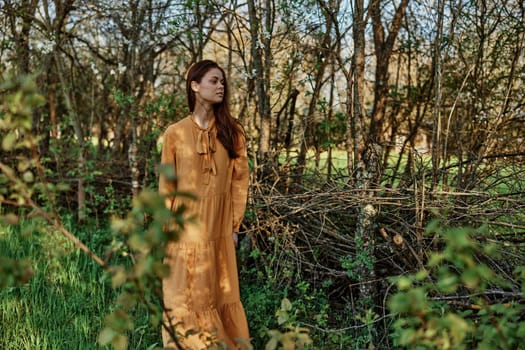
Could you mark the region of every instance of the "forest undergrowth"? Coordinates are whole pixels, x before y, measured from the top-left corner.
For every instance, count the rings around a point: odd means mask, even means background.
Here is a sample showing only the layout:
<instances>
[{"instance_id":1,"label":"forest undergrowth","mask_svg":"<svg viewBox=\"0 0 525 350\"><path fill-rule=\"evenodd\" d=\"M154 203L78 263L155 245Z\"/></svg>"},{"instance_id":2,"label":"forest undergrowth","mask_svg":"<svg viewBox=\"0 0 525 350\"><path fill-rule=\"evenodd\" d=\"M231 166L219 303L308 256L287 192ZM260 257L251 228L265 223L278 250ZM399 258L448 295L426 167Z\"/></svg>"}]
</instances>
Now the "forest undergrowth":
<instances>
[{"instance_id":1,"label":"forest undergrowth","mask_svg":"<svg viewBox=\"0 0 525 350\"><path fill-rule=\"evenodd\" d=\"M254 168L238 258L241 288L255 349L525 349L525 253L525 191L523 155L486 164L470 174L449 172L435 188L429 188L431 174L423 162L415 165L393 182L387 170L383 181L363 191L347 176L328 176L314 170L301 177L293 177L289 168L274 165L264 177ZM88 349L110 347L118 349L151 349L160 346L162 308L159 304L159 280L167 272L161 262L167 241L176 239L178 227L184 223L183 208L171 213L153 188L146 189L132 198L127 181L99 181L103 178L119 178L114 169L95 162L89 165L94 177L85 179L88 203L86 219L79 223L73 198L76 191L56 177L51 160L38 157L38 136L31 131L31 106L42 102L31 83L10 94L2 112L3 152L0 162L0 260L1 349ZM373 239L365 242L356 234L360 209L369 206L377 208L373 224ZM364 284L372 293L363 295Z\"/></svg>"},{"instance_id":2,"label":"forest undergrowth","mask_svg":"<svg viewBox=\"0 0 525 350\"><path fill-rule=\"evenodd\" d=\"M468 194L449 191L426 197L412 189L381 188L375 197L366 199L381 206L373 255L354 238L355 211L363 199L350 185L338 181L331 184L303 183L303 189L281 186L280 179L269 187L260 182L253 185L243 229L244 235L238 251L242 297L249 320L255 349L264 349L268 343L283 344L283 335L288 335L295 345L299 334L312 342L306 349L410 349L419 346L423 349L523 349L523 298L525 276L523 243L524 203L522 197L513 194L523 192L518 181L508 194L476 191ZM3 331L0 343L5 349L62 349L69 344L76 348L92 348L104 323L104 317L113 310L118 294L111 286L110 276L57 232L51 232L37 218L24 220L16 226L1 225L0 255L18 259L29 258L33 277L23 285L3 288L1 294ZM95 219L78 227L67 209L64 213L66 226L82 241L102 256L112 243L111 228ZM133 312L133 328L127 331L130 349L154 348L159 345L160 328L151 326L149 312L138 306ZM363 263L374 267L375 281L364 280L357 269ZM358 293L361 283L374 283L375 295L363 296ZM108 190L105 200L109 203L115 200L115 190ZM115 208L125 213L126 208Z\"/></svg>"},{"instance_id":3,"label":"forest undergrowth","mask_svg":"<svg viewBox=\"0 0 525 350\"><path fill-rule=\"evenodd\" d=\"M460 191L452 188L426 193L416 177L426 175L416 170L411 186L398 187L378 186L372 197L365 197L348 182L339 180L327 182L323 176L311 176L298 187L285 174L253 187L247 231L251 240L252 263L260 275L262 271L275 288L293 301L296 324L309 328L318 349L414 348L433 349L523 349L524 274L525 212L523 170L520 166L506 168L512 176L500 177L502 168L495 165L486 169L485 178L475 190ZM364 246L355 236L358 207L371 203L380 208L375 227L374 249ZM370 266L374 270L373 281L359 274L361 265ZM374 295L360 295L359 286L364 283L373 284Z\"/></svg>"}]
</instances>

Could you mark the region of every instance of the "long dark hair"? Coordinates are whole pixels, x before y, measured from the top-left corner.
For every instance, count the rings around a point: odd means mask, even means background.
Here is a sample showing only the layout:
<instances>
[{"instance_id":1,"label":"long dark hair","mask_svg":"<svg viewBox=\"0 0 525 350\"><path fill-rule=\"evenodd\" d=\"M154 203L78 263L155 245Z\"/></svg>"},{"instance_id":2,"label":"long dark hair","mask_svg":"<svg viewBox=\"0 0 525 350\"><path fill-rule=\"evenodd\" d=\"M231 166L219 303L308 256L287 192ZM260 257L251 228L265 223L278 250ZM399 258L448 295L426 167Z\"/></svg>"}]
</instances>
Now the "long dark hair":
<instances>
[{"instance_id":1,"label":"long dark hair","mask_svg":"<svg viewBox=\"0 0 525 350\"><path fill-rule=\"evenodd\" d=\"M210 69L217 68L222 72L224 79L224 95L221 103L213 105L215 117L215 122L217 129L217 136L219 140L228 152L230 158L236 158L240 156L236 151L236 147L243 130L239 122L232 117L229 106L229 90L224 70L215 62L211 60L202 60L192 65L187 73L186 84L188 103L190 112L194 111L196 100L195 93L191 87L191 82L194 81L200 83L203 77Z\"/></svg>"}]
</instances>

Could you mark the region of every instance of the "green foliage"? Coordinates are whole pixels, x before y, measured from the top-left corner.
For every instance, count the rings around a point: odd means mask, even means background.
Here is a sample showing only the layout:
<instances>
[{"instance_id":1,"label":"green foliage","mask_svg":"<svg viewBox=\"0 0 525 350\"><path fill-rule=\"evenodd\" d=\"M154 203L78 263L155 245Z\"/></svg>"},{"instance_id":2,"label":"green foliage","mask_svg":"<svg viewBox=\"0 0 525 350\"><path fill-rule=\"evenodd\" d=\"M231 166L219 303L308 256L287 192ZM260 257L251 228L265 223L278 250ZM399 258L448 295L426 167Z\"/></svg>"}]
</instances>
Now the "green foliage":
<instances>
[{"instance_id":1,"label":"green foliage","mask_svg":"<svg viewBox=\"0 0 525 350\"><path fill-rule=\"evenodd\" d=\"M134 96L130 94L126 94L126 93L122 91L117 89L113 89L112 94L116 102L120 107L124 107L131 106L137 102L135 102L135 98Z\"/></svg>"},{"instance_id":2,"label":"green foliage","mask_svg":"<svg viewBox=\"0 0 525 350\"><path fill-rule=\"evenodd\" d=\"M96 214L97 218L100 214L101 217L125 216L131 206L127 197L119 196L112 182L111 181L103 188L103 192L101 191L97 192L92 184L86 188L86 192L90 193L91 199L88 210Z\"/></svg>"},{"instance_id":3,"label":"green foliage","mask_svg":"<svg viewBox=\"0 0 525 350\"><path fill-rule=\"evenodd\" d=\"M335 118L331 120L326 119L319 123L317 126L316 134L321 143L323 149L326 149L330 147L336 147L344 143L346 135L346 126L345 115L339 112L335 114ZM327 102L323 100L325 104ZM323 111L324 113L324 106Z\"/></svg>"},{"instance_id":4,"label":"green foliage","mask_svg":"<svg viewBox=\"0 0 525 350\"><path fill-rule=\"evenodd\" d=\"M275 271L269 259L273 258L257 249L253 249L249 257L256 264L252 267L248 261L243 261L240 272L241 296L246 311L252 337L252 343L255 349L306 349L312 342L310 335L310 330L300 323L306 319L314 318L317 309L316 305L322 303L315 298L321 294L310 293L308 282L298 281L298 285L276 287L276 285L292 277ZM298 298L293 304L288 297L291 291ZM325 318L324 309L318 313L320 321Z\"/></svg>"},{"instance_id":5,"label":"green foliage","mask_svg":"<svg viewBox=\"0 0 525 350\"><path fill-rule=\"evenodd\" d=\"M111 278L111 289L105 282L104 271L91 262L88 256L81 254L63 235L56 235L56 230L44 221L34 218L30 222L24 221L19 231L14 230L15 226L0 226L9 234L4 246L0 246L0 254L5 253L11 254L2 260L0 275L2 287L11 286L0 298L2 309L7 310L1 324L18 324L16 320L22 310L49 310L41 314L49 318L50 322L43 322L45 332L64 340L63 327L70 328L68 319L73 314L82 314L81 337L66 340L76 346L84 341L84 337L94 338L102 326L102 315L109 312L104 321L105 326L97 337L102 346L111 344L115 349L136 348L145 336L154 335L159 342L162 316L160 280L170 270L162 263L166 242L177 238L177 229L183 222L183 208L173 213L164 207L164 198L155 193L144 191L135 199L133 209L124 219L114 219L112 226L114 237L110 250L113 256L111 265L104 267ZM106 250L109 234L90 231L79 237L89 238L97 250ZM37 337L27 339L23 337L17 344L27 344L27 349L36 347L42 349L52 348L52 344ZM10 331L0 338L0 344L11 342L18 327L10 327ZM10 297L13 292L22 294L18 302ZM30 280L33 266L37 266L36 275ZM65 287L76 283L82 284L73 288ZM28 325L22 324L19 329L27 329ZM116 304L110 312L112 301ZM20 253L20 246L27 247ZM98 322L87 321L90 317ZM170 220L174 222L170 225L165 224ZM22 289L13 289L18 284ZM48 315L54 310L55 316ZM19 252L15 256L10 252ZM117 295L110 290L118 291ZM107 294L113 295L108 299Z\"/></svg>"},{"instance_id":6,"label":"green foliage","mask_svg":"<svg viewBox=\"0 0 525 350\"><path fill-rule=\"evenodd\" d=\"M378 316L369 309L366 314L356 315L352 305L332 305L328 297L333 289L333 281L329 279L315 285L296 274L279 270L274 260L276 255L263 252L255 248L251 253L249 258L240 256L240 269L241 296L246 312L255 349L263 349L267 346L284 348L283 341L290 346L295 343L291 340L308 335L311 343L305 345L306 349L359 350L368 347L371 341L374 325ZM277 245L282 244L274 240Z\"/></svg>"},{"instance_id":7,"label":"green foliage","mask_svg":"<svg viewBox=\"0 0 525 350\"><path fill-rule=\"evenodd\" d=\"M33 150L39 139L31 133L32 121L32 110L43 104L43 98L38 92L33 80L29 77L15 79L11 79L3 82L0 86L0 134L2 138L1 144L2 150L8 154L18 151L16 159L9 164L0 163L0 184L2 184L0 191L0 203L7 201L23 206L27 199L21 194L22 190L31 194L45 189L39 184L34 184L35 180L36 164L30 152L19 152L23 150Z\"/></svg>"},{"instance_id":8,"label":"green foliage","mask_svg":"<svg viewBox=\"0 0 525 350\"><path fill-rule=\"evenodd\" d=\"M50 189L54 189L54 185L35 183L35 173L39 171L38 166L29 150L33 150L39 140L31 133L32 121L32 110L43 104L43 98L37 91L36 86L31 76L17 79L6 79L0 86L0 131L2 152L8 155L17 152L17 157L8 164L4 163L4 157L0 162L0 210L5 203L16 206L24 206L32 196L47 193ZM13 286L26 283L33 273L28 261L18 261L8 257L0 256L0 287ZM16 213L9 211L0 216L0 222L17 225L19 219ZM47 201L52 200L51 196L46 196Z\"/></svg>"},{"instance_id":9,"label":"green foliage","mask_svg":"<svg viewBox=\"0 0 525 350\"><path fill-rule=\"evenodd\" d=\"M307 281L299 281L295 286L297 297L295 303L295 305L298 315L308 320L313 320L318 327L328 327L329 310L330 306L328 302L327 291L330 287L332 283L331 279L323 282L322 288L313 288Z\"/></svg>"},{"instance_id":10,"label":"green foliage","mask_svg":"<svg viewBox=\"0 0 525 350\"><path fill-rule=\"evenodd\" d=\"M375 263L375 259L371 252L369 248L364 245L362 238L356 236L355 241L356 248L355 250L355 254L346 256L340 258L341 267L344 269L349 278L358 281L362 281L364 277L362 274L364 268L365 269L369 270L373 269Z\"/></svg>"},{"instance_id":11,"label":"green foliage","mask_svg":"<svg viewBox=\"0 0 525 350\"><path fill-rule=\"evenodd\" d=\"M254 266L249 266L245 260L240 266L240 285L241 297L246 312L253 343L254 349L260 349L264 347L269 330L277 328L278 326L276 319L268 316L275 314L279 307L279 300L285 298L287 291L283 288L275 288L275 285L269 279L267 273L271 273L267 270L263 270ZM251 253L251 258L260 261L262 253L255 248Z\"/></svg>"},{"instance_id":12,"label":"green foliage","mask_svg":"<svg viewBox=\"0 0 525 350\"><path fill-rule=\"evenodd\" d=\"M292 303L285 297L281 302L281 307L276 313L278 323L281 329L275 329L268 331L270 339L266 345L264 350L274 350L278 349L287 350L298 350L307 349L309 345L313 343L309 335L309 331L307 328L298 326L293 309Z\"/></svg>"},{"instance_id":13,"label":"green foliage","mask_svg":"<svg viewBox=\"0 0 525 350\"><path fill-rule=\"evenodd\" d=\"M100 346L95 342L104 323L104 315L110 313L117 297L117 293L104 277L104 272L91 258L77 249L61 235L48 231L40 220L31 219L21 221L18 226L0 224L0 255L4 255L17 262L26 261L33 271L32 278L25 283L14 286L0 288L0 348L8 350L13 349L37 349L41 350L62 349L110 349L110 346ZM160 329L151 327L149 314L144 308L138 307L133 314L134 328L128 334L130 349L145 349L160 342ZM75 234L95 250L100 251L107 249L107 241L111 234L108 229L95 230L87 227L79 227L70 219L64 219L66 227L76 227ZM113 257L124 264L128 259L121 257ZM7 277L1 271L0 277Z\"/></svg>"},{"instance_id":14,"label":"green foliage","mask_svg":"<svg viewBox=\"0 0 525 350\"><path fill-rule=\"evenodd\" d=\"M145 309L151 316L151 325L161 328L163 310L159 301L161 297L161 280L170 270L163 264L164 250L168 242L177 239L177 235L185 220L183 216L184 206L173 212L165 207L164 198L150 190L145 190L134 199L133 208L124 219L114 219L111 226L115 235L105 262L96 253L88 248L70 229L65 227L57 209L55 198L57 193L63 187L47 182L45 176L46 170L40 161L36 148L39 138L32 133L32 110L43 102L36 91L36 87L30 78L23 78L3 85L0 115L0 128L2 132L2 147L6 152L12 152L13 165L0 162L0 181L3 185L0 195L0 204L7 204L15 213L9 212L1 217L7 225L17 224L19 220L17 214L25 214L24 210L15 211L16 207L31 209L32 221L39 224L28 231L27 237L32 237L37 232L49 237L58 234L70 247L64 250L61 245L43 245L42 249L47 255L59 257L50 261L56 262L75 246L79 247L112 277L112 287L120 291L116 301L116 307L106 318L106 326L99 335L99 342L103 345L111 344L115 349L126 349L129 344L129 332L135 330L133 313L138 309ZM2 264L0 282L2 287L14 286L27 283L32 273L28 257L0 257ZM117 256L109 265L108 261L111 256Z\"/></svg>"},{"instance_id":15,"label":"green foliage","mask_svg":"<svg viewBox=\"0 0 525 350\"><path fill-rule=\"evenodd\" d=\"M0 288L4 288L10 286L14 286L21 285L25 283L32 277L33 273L33 269L28 261L21 261L6 257L0 256Z\"/></svg>"},{"instance_id":16,"label":"green foliage","mask_svg":"<svg viewBox=\"0 0 525 350\"><path fill-rule=\"evenodd\" d=\"M100 334L99 341L102 345L112 344L115 349L127 349L128 343L127 332L134 329L133 316L133 310L139 305L145 308L151 314L151 326L156 327L161 327L163 310L160 301L162 297L161 281L169 272L169 267L163 263L166 244L175 239L184 220L183 215L184 207L173 213L165 207L163 196L145 189L138 197L134 199L133 208L124 219L114 219L111 226L115 236L113 251L121 255L131 257L132 261L127 264L116 264L107 268L111 275L112 281L112 287L120 291L116 301L117 306L110 315L106 316L105 327ZM166 225L171 219L175 219L176 225Z\"/></svg>"},{"instance_id":17,"label":"green foliage","mask_svg":"<svg viewBox=\"0 0 525 350\"><path fill-rule=\"evenodd\" d=\"M427 232L443 237L445 244L444 249L431 255L426 269L413 274L394 278L398 291L389 298L388 305L390 309L398 318L393 325L392 337L396 346L409 349L516 349L525 347L525 328L523 321L525 306L517 299L505 303L490 299L490 288L498 288L511 291L513 287L499 277L492 267L476 258L485 254L495 257L497 253L494 246L480 244L474 237L483 233L484 229L462 228L441 228L437 221L429 225ZM525 283L523 268L517 268L515 279L524 289ZM458 294L465 295L461 298L455 298ZM461 300L460 304L451 302Z\"/></svg>"}]
</instances>

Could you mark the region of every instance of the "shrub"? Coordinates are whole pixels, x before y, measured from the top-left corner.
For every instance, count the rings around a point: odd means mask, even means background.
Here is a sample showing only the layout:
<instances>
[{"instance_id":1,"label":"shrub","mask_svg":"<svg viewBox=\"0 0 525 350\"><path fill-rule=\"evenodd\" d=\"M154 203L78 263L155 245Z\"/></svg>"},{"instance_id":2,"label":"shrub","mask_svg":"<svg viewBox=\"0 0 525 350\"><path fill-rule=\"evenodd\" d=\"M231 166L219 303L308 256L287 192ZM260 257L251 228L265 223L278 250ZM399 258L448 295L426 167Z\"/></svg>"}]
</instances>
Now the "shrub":
<instances>
[{"instance_id":1,"label":"shrub","mask_svg":"<svg viewBox=\"0 0 525 350\"><path fill-rule=\"evenodd\" d=\"M486 256L497 257L497 246L489 244L482 244L475 238L486 234L483 228L441 228L438 222L430 224L426 232L444 237L445 245L441 251L431 254L426 268L416 273L395 278L398 291L389 298L388 307L397 316L391 336L396 346L408 349L476 349L480 350L509 349L525 348L525 332L523 294L525 287L525 270L523 265L515 270L515 282L521 286L521 292L517 286L500 277L494 267L484 263L480 257Z\"/></svg>"}]
</instances>

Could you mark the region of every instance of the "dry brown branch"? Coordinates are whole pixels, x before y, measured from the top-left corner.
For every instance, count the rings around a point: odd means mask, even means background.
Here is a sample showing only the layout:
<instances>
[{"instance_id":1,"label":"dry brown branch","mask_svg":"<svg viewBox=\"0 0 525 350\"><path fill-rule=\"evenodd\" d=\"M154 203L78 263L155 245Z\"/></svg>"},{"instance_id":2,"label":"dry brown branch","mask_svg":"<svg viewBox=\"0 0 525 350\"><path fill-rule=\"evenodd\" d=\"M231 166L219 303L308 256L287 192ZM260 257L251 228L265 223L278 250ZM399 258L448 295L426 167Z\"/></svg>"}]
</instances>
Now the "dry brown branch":
<instances>
[{"instance_id":1,"label":"dry brown branch","mask_svg":"<svg viewBox=\"0 0 525 350\"><path fill-rule=\"evenodd\" d=\"M104 268L106 266L106 262L102 259L90 249L72 233L64 227L59 218L58 215L48 213L39 206L33 199L30 193L22 186L20 192L26 202L23 206L30 208L35 211L37 216L41 217L54 228L61 233L70 241L100 266ZM4 164L0 162L0 170L8 179L14 183L21 181L14 176L9 168Z\"/></svg>"},{"instance_id":2,"label":"dry brown branch","mask_svg":"<svg viewBox=\"0 0 525 350\"><path fill-rule=\"evenodd\" d=\"M508 264L494 261L488 256L476 257L494 268L504 278L512 283L512 270L516 262L523 263L523 231L525 224L523 196L485 191L425 191L418 189L377 188L369 191L375 195L368 197L361 196L361 190L344 183L313 183L310 188L303 183L302 191L290 191L284 186L291 181L276 176L268 183L254 180L250 202L255 218L245 224L247 232L252 234L252 242L259 250L278 255L268 263L278 278L278 283L289 284L297 277L307 279L314 287L329 279L333 281L331 292L337 298L346 295L358 285L372 281L361 280L342 267L342 261L356 259L360 252L354 238L358 208L369 203L380 209L376 224L375 270L379 281L383 281L390 276L405 274L424 268L428 253L441 248L443 243L440 237L427 235L423 229L431 220L438 217L448 226L478 226L486 223L489 227L489 234L474 238L484 240L501 246L502 260L509 260ZM385 291L377 291L379 297Z\"/></svg>"}]
</instances>

